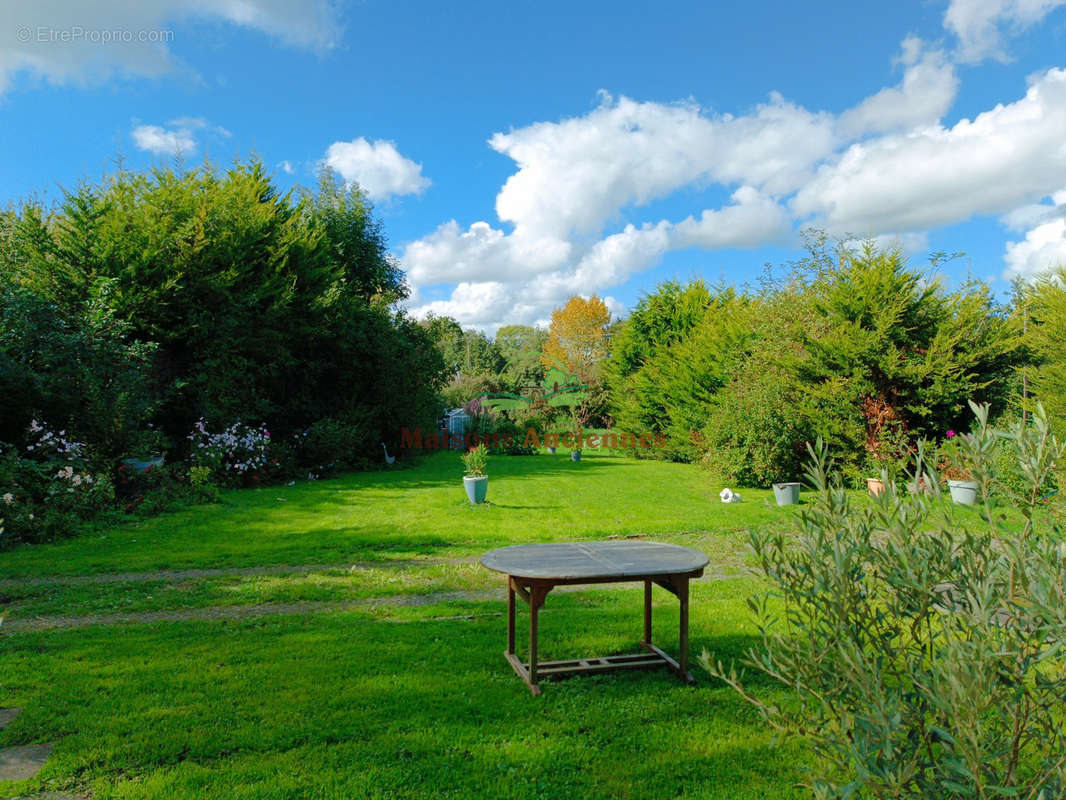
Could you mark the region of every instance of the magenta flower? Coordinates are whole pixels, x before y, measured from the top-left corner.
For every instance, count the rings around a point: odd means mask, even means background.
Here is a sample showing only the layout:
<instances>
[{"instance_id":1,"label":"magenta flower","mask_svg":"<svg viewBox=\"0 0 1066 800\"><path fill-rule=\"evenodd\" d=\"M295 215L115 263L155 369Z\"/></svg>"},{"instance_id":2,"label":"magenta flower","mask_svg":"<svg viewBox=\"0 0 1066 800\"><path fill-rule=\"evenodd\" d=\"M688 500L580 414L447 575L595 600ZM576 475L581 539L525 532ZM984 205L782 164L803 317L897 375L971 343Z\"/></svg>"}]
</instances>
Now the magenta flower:
<instances>
[{"instance_id":1,"label":"magenta flower","mask_svg":"<svg viewBox=\"0 0 1066 800\"><path fill-rule=\"evenodd\" d=\"M949 438L953 438L956 434L954 430L948 430L946 433L946 437Z\"/></svg>"}]
</instances>

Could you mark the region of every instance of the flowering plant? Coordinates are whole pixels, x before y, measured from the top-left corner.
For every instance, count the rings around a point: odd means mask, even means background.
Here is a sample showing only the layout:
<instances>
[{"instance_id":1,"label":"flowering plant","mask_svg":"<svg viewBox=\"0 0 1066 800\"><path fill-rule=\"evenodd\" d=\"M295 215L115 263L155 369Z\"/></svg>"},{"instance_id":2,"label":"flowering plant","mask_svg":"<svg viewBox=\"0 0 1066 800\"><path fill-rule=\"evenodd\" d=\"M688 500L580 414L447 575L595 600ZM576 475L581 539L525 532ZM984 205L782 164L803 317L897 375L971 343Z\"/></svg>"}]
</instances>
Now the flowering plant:
<instances>
[{"instance_id":1,"label":"flowering plant","mask_svg":"<svg viewBox=\"0 0 1066 800\"><path fill-rule=\"evenodd\" d=\"M200 418L187 438L192 442L192 461L196 467L207 467L219 482L228 483L244 480L258 480L271 464L270 450L271 436L266 426L253 427L242 423L235 423L219 433L210 433L204 420Z\"/></svg>"},{"instance_id":2,"label":"flowering plant","mask_svg":"<svg viewBox=\"0 0 1066 800\"><path fill-rule=\"evenodd\" d=\"M90 517L110 503L114 498L113 484L107 475L93 472L84 444L68 438L65 430L55 431L35 418L28 428L24 448L10 447L0 451L0 504L6 517L4 541L41 542L72 532L79 521Z\"/></svg>"}]
</instances>

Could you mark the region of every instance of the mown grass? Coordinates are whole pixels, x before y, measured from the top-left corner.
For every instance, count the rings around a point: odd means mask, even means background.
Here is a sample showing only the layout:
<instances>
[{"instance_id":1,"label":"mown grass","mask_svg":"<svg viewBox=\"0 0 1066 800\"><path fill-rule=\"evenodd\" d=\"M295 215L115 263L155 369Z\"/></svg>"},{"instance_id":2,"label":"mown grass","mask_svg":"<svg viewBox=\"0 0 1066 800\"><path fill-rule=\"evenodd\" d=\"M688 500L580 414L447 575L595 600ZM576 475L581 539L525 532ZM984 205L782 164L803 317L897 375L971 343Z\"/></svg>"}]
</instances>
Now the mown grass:
<instances>
[{"instance_id":1,"label":"mown grass","mask_svg":"<svg viewBox=\"0 0 1066 800\"><path fill-rule=\"evenodd\" d=\"M51 741L57 746L45 770L34 780L0 785L0 798L47 789L87 791L97 798L270 798L601 797L798 798L806 755L796 742L774 747L771 733L733 692L695 668L699 684L688 688L665 672L614 674L548 684L542 697L533 699L502 658L505 625L499 600L447 597L447 592L501 590L504 578L465 560L505 544L642 535L699 548L712 558L708 572L730 578L694 583L691 628L693 648L729 662L757 641L744 598L761 587L755 579L740 577L747 527L792 525L792 510L775 507L770 492L747 491L741 504L720 504L720 485L692 466L640 461L587 451L580 464L564 455L492 460L488 506L473 508L464 499L457 455L440 453L405 469L348 475L329 481L226 493L223 502L93 532L58 544L0 553L0 594L8 619L248 605L306 600L336 603L367 600L374 605L341 612L106 626L0 635L0 705L26 709L0 736L0 746ZM641 589L590 587L586 591L550 594L542 619L542 658L632 651L640 635ZM656 638L669 649L676 647L677 601L656 589ZM128 575L144 571L273 567L316 565L312 570L203 576ZM48 576L96 576L91 582L52 582ZM780 689L756 682L753 690L782 700ZM418 605L393 604L412 595L423 596Z\"/></svg>"},{"instance_id":2,"label":"mown grass","mask_svg":"<svg viewBox=\"0 0 1066 800\"><path fill-rule=\"evenodd\" d=\"M4 702L27 708L0 742L58 741L55 756L37 780L0 787L2 797L49 786L88 789L97 798L608 797L639 798L673 796L720 798L799 797L796 747L776 748L754 713L728 690L703 677L697 687L685 687L664 672L601 676L550 684L541 698L532 698L502 660L503 620L497 616L444 620L426 619L427 609L390 608L372 615L360 612L224 622L196 622L18 635L3 642ZM639 590L552 596L542 619L544 658L630 650L639 632ZM693 646L728 658L753 640L736 588L724 583L701 586L694 603ZM676 609L664 598L654 617L664 644L675 645ZM500 610L495 603L434 607L434 614L491 614Z\"/></svg>"},{"instance_id":3,"label":"mown grass","mask_svg":"<svg viewBox=\"0 0 1066 800\"><path fill-rule=\"evenodd\" d=\"M508 543L686 531L735 531L788 519L786 510L774 507L771 491L746 491L744 504L722 505L717 495L722 488L703 471L689 465L637 460L587 451L580 463L571 462L566 455L494 458L490 461L488 505L473 507L466 501L461 482L462 468L456 453L438 453L409 468L347 475L332 480L227 492L220 504L196 507L99 531L46 547L25 547L0 555L0 578L285 564L332 564L391 559L472 556Z\"/></svg>"}]
</instances>

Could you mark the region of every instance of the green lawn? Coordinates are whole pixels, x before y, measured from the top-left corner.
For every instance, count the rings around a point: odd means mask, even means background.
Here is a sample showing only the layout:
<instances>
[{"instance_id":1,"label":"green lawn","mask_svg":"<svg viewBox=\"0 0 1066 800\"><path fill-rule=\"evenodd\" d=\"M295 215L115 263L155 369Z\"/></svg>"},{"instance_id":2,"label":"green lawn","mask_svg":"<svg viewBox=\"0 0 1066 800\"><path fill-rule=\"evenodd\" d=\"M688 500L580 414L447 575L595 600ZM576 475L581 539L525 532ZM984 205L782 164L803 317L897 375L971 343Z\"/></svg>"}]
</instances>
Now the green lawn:
<instances>
[{"instance_id":1,"label":"green lawn","mask_svg":"<svg viewBox=\"0 0 1066 800\"><path fill-rule=\"evenodd\" d=\"M347 475L335 480L227 493L221 503L97 531L57 544L0 554L0 706L21 706L24 713L0 734L0 747L54 741L55 753L37 779L0 785L0 798L52 789L87 793L96 798L616 797L799 798L804 755L796 744L777 745L751 709L696 667L698 686L686 688L665 672L614 674L546 684L543 696L534 699L504 661L503 577L480 568L475 556L502 544L644 535L701 549L711 557L710 578L693 585L692 648L728 660L756 641L744 598L759 586L743 574L746 528L790 525L791 511L774 506L770 492L745 491L743 504L723 505L708 474L692 466L642 461L589 452L575 465L564 455L492 459L488 506L470 507L462 491L458 455L442 452L406 469ZM542 658L632 651L640 633L640 588L592 587L549 595L542 619ZM656 633L667 648L676 646L676 601L664 592L656 595ZM190 617L144 623L135 614L172 612ZM61 617L77 628L38 630ZM273 616L268 611L294 602L307 604ZM228 614L251 605L264 613Z\"/></svg>"}]
</instances>

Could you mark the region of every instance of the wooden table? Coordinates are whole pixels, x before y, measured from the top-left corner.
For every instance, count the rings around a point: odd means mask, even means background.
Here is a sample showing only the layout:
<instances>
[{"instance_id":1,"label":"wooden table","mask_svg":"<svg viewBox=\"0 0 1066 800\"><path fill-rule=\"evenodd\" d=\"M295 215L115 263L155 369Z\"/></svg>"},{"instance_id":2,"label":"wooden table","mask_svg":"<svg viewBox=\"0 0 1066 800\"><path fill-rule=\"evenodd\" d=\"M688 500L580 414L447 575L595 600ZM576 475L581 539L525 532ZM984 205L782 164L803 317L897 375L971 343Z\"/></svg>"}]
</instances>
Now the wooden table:
<instances>
[{"instance_id":1,"label":"wooden table","mask_svg":"<svg viewBox=\"0 0 1066 800\"><path fill-rule=\"evenodd\" d=\"M484 567L508 575L508 621L506 658L534 695L540 695L539 679L546 676L554 677L658 666L665 666L689 684L693 682L688 666L688 643L689 580L701 576L709 558L702 553L689 548L647 541L612 540L602 541L509 546L489 552L480 559ZM561 585L631 582L644 582L644 633L641 645L650 652L539 663L537 657L538 613L549 591ZM675 659L652 643L652 583L674 594L680 601L679 659ZM530 607L528 666L515 653L515 600L516 594Z\"/></svg>"}]
</instances>

